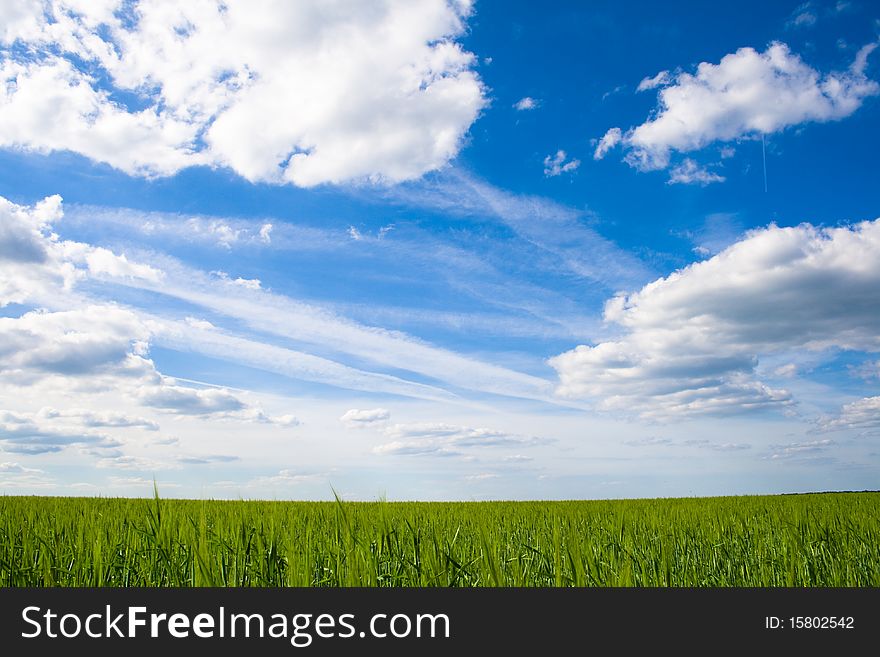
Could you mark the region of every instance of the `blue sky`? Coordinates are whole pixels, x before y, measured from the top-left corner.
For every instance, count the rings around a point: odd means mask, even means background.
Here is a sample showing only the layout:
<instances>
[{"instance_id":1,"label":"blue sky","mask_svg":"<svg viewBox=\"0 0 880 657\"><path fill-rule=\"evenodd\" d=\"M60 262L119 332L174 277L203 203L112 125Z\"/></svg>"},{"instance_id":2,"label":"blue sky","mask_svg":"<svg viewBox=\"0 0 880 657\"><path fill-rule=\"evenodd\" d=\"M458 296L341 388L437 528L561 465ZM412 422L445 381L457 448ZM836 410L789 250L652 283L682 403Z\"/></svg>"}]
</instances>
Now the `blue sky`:
<instances>
[{"instance_id":1,"label":"blue sky","mask_svg":"<svg viewBox=\"0 0 880 657\"><path fill-rule=\"evenodd\" d=\"M729 7L676 3L509 3L491 2L265 3L65 1L0 5L0 382L0 491L7 494L145 495L156 479L164 496L328 499L334 489L349 499L546 499L738 494L876 488L880 466L880 192L876 154L880 145L880 14L869 2L741 3Z\"/></svg>"}]
</instances>

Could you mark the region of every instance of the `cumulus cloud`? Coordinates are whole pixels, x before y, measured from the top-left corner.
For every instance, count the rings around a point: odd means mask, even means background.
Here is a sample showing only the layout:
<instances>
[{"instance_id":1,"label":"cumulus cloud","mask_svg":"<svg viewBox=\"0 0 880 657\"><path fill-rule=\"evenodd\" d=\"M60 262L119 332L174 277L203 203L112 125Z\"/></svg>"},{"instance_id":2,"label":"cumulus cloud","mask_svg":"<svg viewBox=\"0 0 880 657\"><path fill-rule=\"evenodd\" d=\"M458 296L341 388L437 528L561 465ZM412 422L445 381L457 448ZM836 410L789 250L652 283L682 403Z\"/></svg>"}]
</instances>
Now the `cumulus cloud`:
<instances>
[{"instance_id":1,"label":"cumulus cloud","mask_svg":"<svg viewBox=\"0 0 880 657\"><path fill-rule=\"evenodd\" d=\"M148 265L129 261L125 254L117 254L104 248L73 241L60 240L52 230L53 225L63 218L62 197L53 194L32 206L17 205L0 196L0 307L13 303L42 303L55 298L58 292L71 290L78 280L88 277L134 280L138 279L158 284L164 273Z\"/></svg>"},{"instance_id":2,"label":"cumulus cloud","mask_svg":"<svg viewBox=\"0 0 880 657\"><path fill-rule=\"evenodd\" d=\"M826 430L849 429L871 429L880 428L880 395L861 399L844 405L836 417L823 418L819 423L821 428Z\"/></svg>"},{"instance_id":3,"label":"cumulus cloud","mask_svg":"<svg viewBox=\"0 0 880 657\"><path fill-rule=\"evenodd\" d=\"M204 389L178 385L176 381L161 374L147 357L156 324L133 311L115 304L90 302L77 298L78 307L67 310L31 310L16 316L0 317L0 370L5 384L22 386L50 382L59 391L69 391L73 385L86 393L111 388L144 406L180 414L229 418L292 427L299 423L293 415L270 416L224 389ZM100 247L58 239L51 226L62 218L61 197L51 196L32 207L15 205L0 197L0 304L58 302L58 291L71 290L83 278L108 276L157 285L165 273ZM149 420L120 413L43 408L40 418L72 425L74 438L80 430L91 427L135 427L157 430L158 424ZM232 279L220 271L224 283L253 290L261 288L258 279ZM211 327L210 323L189 318L189 324L202 328Z\"/></svg>"},{"instance_id":4,"label":"cumulus cloud","mask_svg":"<svg viewBox=\"0 0 880 657\"><path fill-rule=\"evenodd\" d=\"M0 409L0 444L5 452L25 454L37 454L58 452L69 446L78 446L101 450L116 448L120 443L103 434L66 427L61 424L35 414L22 413Z\"/></svg>"},{"instance_id":5,"label":"cumulus cloud","mask_svg":"<svg viewBox=\"0 0 880 657\"><path fill-rule=\"evenodd\" d=\"M150 332L131 311L111 305L95 304L80 309L52 312L41 310L28 312L18 317L0 317L0 370L5 376L21 380L53 374L72 376L97 374L123 369L130 355L143 351Z\"/></svg>"},{"instance_id":6,"label":"cumulus cloud","mask_svg":"<svg viewBox=\"0 0 880 657\"><path fill-rule=\"evenodd\" d=\"M527 111L535 109L540 105L540 101L535 99L531 97L526 96L516 102L513 106L516 110L521 111Z\"/></svg>"},{"instance_id":7,"label":"cumulus cloud","mask_svg":"<svg viewBox=\"0 0 880 657\"><path fill-rule=\"evenodd\" d=\"M774 42L763 53L747 46L725 56L718 64L702 62L694 73L679 72L658 94L659 106L647 121L626 131L619 140L626 152L625 162L641 170L663 169L669 166L672 152L692 152L717 141L726 142L773 133L808 122L825 122L843 119L857 110L866 98L880 93L880 85L864 76L867 57L877 44L870 44L862 49L848 70L823 74L807 64L784 43Z\"/></svg>"},{"instance_id":8,"label":"cumulus cloud","mask_svg":"<svg viewBox=\"0 0 880 657\"><path fill-rule=\"evenodd\" d=\"M678 165L671 169L668 184L697 184L701 186L705 186L712 183L725 181L725 177L704 168L699 165L691 158L686 158Z\"/></svg>"},{"instance_id":9,"label":"cumulus cloud","mask_svg":"<svg viewBox=\"0 0 880 657\"><path fill-rule=\"evenodd\" d=\"M544 160L544 175L548 177L555 177L565 173L574 172L580 165L580 161L576 159L568 160L566 152L562 150L558 150L554 156L547 155Z\"/></svg>"},{"instance_id":10,"label":"cumulus cloud","mask_svg":"<svg viewBox=\"0 0 880 657\"><path fill-rule=\"evenodd\" d=\"M139 388L136 392L137 399L144 405L184 415L205 415L240 411L246 409L246 404L229 391L215 388L197 389L162 382L161 385L146 386Z\"/></svg>"},{"instance_id":11,"label":"cumulus cloud","mask_svg":"<svg viewBox=\"0 0 880 657\"><path fill-rule=\"evenodd\" d=\"M475 58L455 41L464 33L471 9L469 0L385 0L376 3L310 1L291 3L280 0L176 3L169 0L113 1L94 3L54 0L20 4L0 34L0 145L39 152L70 150L134 175L165 176L195 165L227 166L248 180L306 186L355 180L402 181L442 166L458 153L464 135L486 102L483 85L474 71Z\"/></svg>"},{"instance_id":12,"label":"cumulus cloud","mask_svg":"<svg viewBox=\"0 0 880 657\"><path fill-rule=\"evenodd\" d=\"M733 413L791 404L791 396L786 390L774 390L757 380L755 372L760 356L794 349L880 351L880 219L847 227L822 229L808 224L787 228L773 226L753 232L715 256L650 283L636 293L619 295L606 302L604 319L620 331L619 337L591 345L582 345L549 360L560 376L559 394L568 397L594 399L602 409L636 412L651 417Z\"/></svg>"},{"instance_id":13,"label":"cumulus cloud","mask_svg":"<svg viewBox=\"0 0 880 657\"><path fill-rule=\"evenodd\" d=\"M71 288L76 276L75 267L71 264L64 265L57 251L57 240L50 232L52 223L61 217L61 196L55 195L48 197L33 207L17 205L0 196L0 307L13 303L22 303L34 297L45 297L48 290Z\"/></svg>"},{"instance_id":14,"label":"cumulus cloud","mask_svg":"<svg viewBox=\"0 0 880 657\"><path fill-rule=\"evenodd\" d=\"M118 278L141 279L156 283L160 282L164 274L149 265L129 262L125 254L117 255L104 248L98 247L88 247L84 259L91 274L96 275L106 274L111 277Z\"/></svg>"},{"instance_id":15,"label":"cumulus cloud","mask_svg":"<svg viewBox=\"0 0 880 657\"><path fill-rule=\"evenodd\" d=\"M277 417L270 416L226 389L183 386L157 371L152 361L146 358L152 333L147 324L132 311L109 305L91 305L78 310L60 311L30 311L18 317L0 317L0 370L7 384L30 385L41 382L54 383L58 390L68 390L74 381L85 392L111 388L143 406L181 415L221 417L245 421L293 426L298 423L295 417L288 415ZM45 419L74 421L83 427L139 427L156 430L157 426L152 421L119 413L44 409L40 415Z\"/></svg>"},{"instance_id":16,"label":"cumulus cloud","mask_svg":"<svg viewBox=\"0 0 880 657\"><path fill-rule=\"evenodd\" d=\"M298 426L301 422L294 416L289 414L278 416L267 415L261 408L248 403L232 392L224 388L207 387L201 388L179 385L175 379L156 373L147 381L143 381L131 389L130 396L141 405L177 415L226 419L288 427Z\"/></svg>"}]
</instances>

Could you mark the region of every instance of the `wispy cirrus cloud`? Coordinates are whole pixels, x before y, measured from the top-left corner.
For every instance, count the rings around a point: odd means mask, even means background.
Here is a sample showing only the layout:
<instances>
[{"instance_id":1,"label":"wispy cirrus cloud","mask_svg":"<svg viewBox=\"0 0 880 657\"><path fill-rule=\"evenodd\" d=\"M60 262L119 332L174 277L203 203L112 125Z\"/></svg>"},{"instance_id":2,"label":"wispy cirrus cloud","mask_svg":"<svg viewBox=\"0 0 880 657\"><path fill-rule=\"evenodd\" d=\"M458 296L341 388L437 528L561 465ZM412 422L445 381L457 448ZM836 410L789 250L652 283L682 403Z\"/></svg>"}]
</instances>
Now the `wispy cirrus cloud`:
<instances>
[{"instance_id":1,"label":"wispy cirrus cloud","mask_svg":"<svg viewBox=\"0 0 880 657\"><path fill-rule=\"evenodd\" d=\"M452 170L445 173L428 177L418 182L398 186L386 192L388 199L418 207L427 207L457 216L486 217L499 222L514 231L519 238L547 256L550 263L558 269L614 289L626 288L649 279L652 271L632 253L621 248L586 224L584 211L570 207L542 197L512 193L489 184L461 170Z\"/></svg>"}]
</instances>

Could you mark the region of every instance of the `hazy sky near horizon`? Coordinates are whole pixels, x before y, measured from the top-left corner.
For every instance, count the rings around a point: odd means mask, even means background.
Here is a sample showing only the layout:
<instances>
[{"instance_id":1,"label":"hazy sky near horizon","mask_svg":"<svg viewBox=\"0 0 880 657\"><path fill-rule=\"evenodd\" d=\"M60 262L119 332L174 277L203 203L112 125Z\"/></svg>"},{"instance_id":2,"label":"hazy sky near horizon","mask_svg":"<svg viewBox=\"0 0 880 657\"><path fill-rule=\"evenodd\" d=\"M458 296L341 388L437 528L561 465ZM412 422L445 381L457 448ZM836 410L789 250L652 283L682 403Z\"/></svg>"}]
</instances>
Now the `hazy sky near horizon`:
<instances>
[{"instance_id":1,"label":"hazy sky near horizon","mask_svg":"<svg viewBox=\"0 0 880 657\"><path fill-rule=\"evenodd\" d=\"M167 497L326 499L478 500L689 496L878 488L880 458L880 10L866 0L715 4L687 2L522 2L415 0L367 2L0 0L0 400L0 494L149 495L155 482Z\"/></svg>"}]
</instances>

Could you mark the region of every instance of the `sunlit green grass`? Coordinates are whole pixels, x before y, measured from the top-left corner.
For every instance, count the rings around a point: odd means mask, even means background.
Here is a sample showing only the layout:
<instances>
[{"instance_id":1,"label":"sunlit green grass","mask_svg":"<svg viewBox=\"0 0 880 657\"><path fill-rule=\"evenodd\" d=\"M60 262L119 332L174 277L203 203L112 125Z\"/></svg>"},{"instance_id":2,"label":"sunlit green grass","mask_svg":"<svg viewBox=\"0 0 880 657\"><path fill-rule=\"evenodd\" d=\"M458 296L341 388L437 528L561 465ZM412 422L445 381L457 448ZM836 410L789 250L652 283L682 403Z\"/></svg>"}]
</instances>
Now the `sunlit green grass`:
<instances>
[{"instance_id":1,"label":"sunlit green grass","mask_svg":"<svg viewBox=\"0 0 880 657\"><path fill-rule=\"evenodd\" d=\"M0 586L702 586L880 586L880 493L850 493L781 496L609 501L447 503L326 503L15 497L0 497Z\"/></svg>"}]
</instances>

